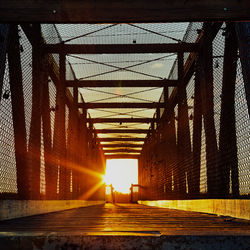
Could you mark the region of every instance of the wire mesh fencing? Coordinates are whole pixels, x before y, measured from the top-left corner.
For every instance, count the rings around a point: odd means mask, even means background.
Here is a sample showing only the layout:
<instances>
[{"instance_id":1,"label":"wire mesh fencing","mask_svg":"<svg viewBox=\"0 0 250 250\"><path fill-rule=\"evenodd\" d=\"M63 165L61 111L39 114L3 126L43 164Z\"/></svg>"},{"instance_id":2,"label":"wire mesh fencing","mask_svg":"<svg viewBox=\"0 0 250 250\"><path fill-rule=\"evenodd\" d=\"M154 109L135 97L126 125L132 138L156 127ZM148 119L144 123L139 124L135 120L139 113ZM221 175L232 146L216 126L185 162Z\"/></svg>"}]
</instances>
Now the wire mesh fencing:
<instances>
[{"instance_id":1,"label":"wire mesh fencing","mask_svg":"<svg viewBox=\"0 0 250 250\"><path fill-rule=\"evenodd\" d=\"M8 33L3 34L8 37L6 53L1 59L4 66L2 93L0 101L0 139L1 143L0 152L0 195L2 199L10 198L27 199L93 199L97 195L101 195L99 188L86 195L87 191L100 182L104 164L102 153L97 149L99 145L93 142L93 135L86 126L84 118L73 104L73 92L65 87L65 99L60 98L60 86L59 57L51 54L43 57L36 48L39 44L35 43L31 34L36 25L18 25L10 24ZM61 40L54 24L44 24L42 28L41 42L55 43ZM66 73L71 79L75 78L71 65L65 60ZM97 174L92 176L92 182L86 185L89 174L87 169L92 170ZM86 154L95 159L91 162L86 162ZM39 62L39 68L35 65Z\"/></svg>"},{"instance_id":2,"label":"wire mesh fencing","mask_svg":"<svg viewBox=\"0 0 250 250\"><path fill-rule=\"evenodd\" d=\"M231 34L226 24L180 23L172 24L161 23L157 24L67 24L56 25L41 24L41 40L37 43L35 29L38 25L7 25L12 28L6 33L6 26L1 25L2 37L10 39L2 39L0 61L2 76L0 107L0 193L2 198L55 199L90 199L101 196L102 191L98 188L104 168L104 156L97 138L144 138L145 134L96 134L95 129L142 129L149 130L139 161L139 179L141 199L216 198L249 197L250 135L250 122L242 71L242 65L238 53L231 65L237 66L235 72L225 72L224 67L229 65L225 58L226 44L230 42ZM180 64L177 59L178 53L134 53L92 55L54 54L44 54L39 51L39 43L56 44L82 44L105 45L156 44L171 43L175 45L194 42L202 44L200 53L183 53L183 77L176 87L140 87L128 88L121 86L124 80L162 80L166 78L180 81ZM94 103L158 103L167 105L159 108L95 109L79 109L74 105L79 102ZM88 80L117 81L121 85L114 88L104 88L84 87L75 93L73 87L61 88L63 80L79 81ZM155 118L153 123L113 123L87 124L86 118ZM235 73L235 85L233 90L225 86L225 76ZM65 55L65 79L62 79L61 60ZM231 111L224 109L227 101ZM232 118L227 127L227 115ZM233 101L228 101L233 95Z\"/></svg>"},{"instance_id":3,"label":"wire mesh fencing","mask_svg":"<svg viewBox=\"0 0 250 250\"><path fill-rule=\"evenodd\" d=\"M241 64L239 53L232 63L237 65L234 73L226 71L227 62L225 58L226 41L234 31L228 29L227 25L223 24L212 39L211 70L212 74L210 83L213 87L211 97L212 110L209 116L202 114L202 106L206 101L207 96L201 96L200 69L197 62L198 58L194 60L195 68L185 88L186 96L186 119L189 125L183 128L183 120L178 116L179 102L174 108L170 104L175 101L177 90L173 88L168 89L168 100L165 105L169 105L167 116L163 109L161 113L161 120L157 128L151 132L145 143L140 161L140 173L141 199L155 199L206 198L248 198L250 193L249 177L250 163L249 156L250 150L249 137L250 122ZM183 40L185 42L199 40L204 31L201 23L191 23L188 28ZM225 89L225 83L226 73L233 78L235 73L235 81L233 85L233 90ZM178 61L175 60L169 75L170 80L178 78ZM214 138L215 153L211 155L208 145L210 137ZM230 90L232 94L231 101L226 108L222 106ZM231 117L226 125L222 125L225 118L225 108L233 110L226 114ZM184 60L187 64L192 55L184 53ZM187 139L178 138L178 129L186 130L181 135ZM223 146L223 141L229 142L231 146ZM164 92L159 100L164 103ZM184 159L180 154L180 147L182 147L181 154L185 155ZM232 143L234 136L237 140ZM234 129L228 130L231 125ZM224 129L229 133L223 133Z\"/></svg>"}]
</instances>

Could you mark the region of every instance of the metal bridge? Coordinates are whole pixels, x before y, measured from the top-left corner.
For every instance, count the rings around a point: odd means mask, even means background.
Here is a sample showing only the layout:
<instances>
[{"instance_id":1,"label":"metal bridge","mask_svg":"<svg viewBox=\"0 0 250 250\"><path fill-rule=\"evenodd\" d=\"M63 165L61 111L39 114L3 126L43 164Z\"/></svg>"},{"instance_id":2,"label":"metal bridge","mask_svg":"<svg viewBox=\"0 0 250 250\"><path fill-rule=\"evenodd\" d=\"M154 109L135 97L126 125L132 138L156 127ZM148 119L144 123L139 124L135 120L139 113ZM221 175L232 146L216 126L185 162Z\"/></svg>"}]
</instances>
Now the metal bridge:
<instances>
[{"instance_id":1,"label":"metal bridge","mask_svg":"<svg viewBox=\"0 0 250 250\"><path fill-rule=\"evenodd\" d=\"M198 248L248 249L250 243L250 181L250 28L249 17L250 3L246 1L177 1L171 4L161 0L153 1L83 1L13 1L0 2L0 198L0 244L8 249L53 249L57 247L64 249L103 249L167 249L171 247ZM105 171L106 159L138 159L139 173L137 204L105 204L105 187L101 179Z\"/></svg>"}]
</instances>

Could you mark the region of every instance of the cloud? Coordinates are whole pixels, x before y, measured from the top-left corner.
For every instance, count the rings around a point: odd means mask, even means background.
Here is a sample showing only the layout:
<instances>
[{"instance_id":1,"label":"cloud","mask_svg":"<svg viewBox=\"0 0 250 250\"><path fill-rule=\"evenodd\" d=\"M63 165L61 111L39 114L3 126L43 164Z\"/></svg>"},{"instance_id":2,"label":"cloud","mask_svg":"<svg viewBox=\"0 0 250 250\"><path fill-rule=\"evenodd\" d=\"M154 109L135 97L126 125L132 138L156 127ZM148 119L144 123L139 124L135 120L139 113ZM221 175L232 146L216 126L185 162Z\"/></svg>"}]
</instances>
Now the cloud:
<instances>
[{"instance_id":1,"label":"cloud","mask_svg":"<svg viewBox=\"0 0 250 250\"><path fill-rule=\"evenodd\" d=\"M161 63L155 63L151 65L152 70L153 69L161 68L165 65Z\"/></svg>"}]
</instances>

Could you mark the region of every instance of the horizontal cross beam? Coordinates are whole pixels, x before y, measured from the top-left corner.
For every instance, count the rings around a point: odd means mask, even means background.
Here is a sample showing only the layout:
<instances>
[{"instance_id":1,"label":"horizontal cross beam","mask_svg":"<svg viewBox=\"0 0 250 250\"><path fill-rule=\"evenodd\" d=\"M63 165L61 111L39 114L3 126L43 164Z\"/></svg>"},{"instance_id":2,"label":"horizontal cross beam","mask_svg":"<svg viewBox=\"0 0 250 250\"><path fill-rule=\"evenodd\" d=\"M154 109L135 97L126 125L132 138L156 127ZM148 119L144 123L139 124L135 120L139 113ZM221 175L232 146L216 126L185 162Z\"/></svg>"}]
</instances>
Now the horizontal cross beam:
<instances>
[{"instance_id":1,"label":"horizontal cross beam","mask_svg":"<svg viewBox=\"0 0 250 250\"><path fill-rule=\"evenodd\" d=\"M142 144L102 144L102 147L105 148L125 148L123 147L130 148L140 148L144 145Z\"/></svg>"},{"instance_id":2,"label":"horizontal cross beam","mask_svg":"<svg viewBox=\"0 0 250 250\"><path fill-rule=\"evenodd\" d=\"M231 0L208 0L204 1L196 0L181 0L175 1L157 0L153 1L137 0L133 1L129 0L86 0L82 1L76 0L45 0L41 1L29 0L13 0L9 1L0 1L0 23L20 22L32 23L36 22L43 23L116 23L157 22L190 21L213 20L211 21L226 20L249 20L249 14L250 4L249 0L243 0L239 1Z\"/></svg>"},{"instance_id":3,"label":"horizontal cross beam","mask_svg":"<svg viewBox=\"0 0 250 250\"><path fill-rule=\"evenodd\" d=\"M66 86L69 87L75 87L75 86L79 88L84 87L177 87L178 83L178 81L176 80L172 80L165 79L161 80L67 80L66 82Z\"/></svg>"},{"instance_id":4,"label":"horizontal cross beam","mask_svg":"<svg viewBox=\"0 0 250 250\"><path fill-rule=\"evenodd\" d=\"M141 153L141 150L137 150L127 149L115 149L113 150L103 150L104 153Z\"/></svg>"},{"instance_id":5,"label":"horizontal cross beam","mask_svg":"<svg viewBox=\"0 0 250 250\"><path fill-rule=\"evenodd\" d=\"M138 154L111 154L109 155L105 155L105 158L108 159L137 159L141 156Z\"/></svg>"},{"instance_id":6,"label":"horizontal cross beam","mask_svg":"<svg viewBox=\"0 0 250 250\"><path fill-rule=\"evenodd\" d=\"M112 138L98 138L100 142L119 142L117 141L121 142L124 141L129 142L127 141L132 142L144 142L145 140L145 138L135 138L137 137L133 138L133 137L128 138L116 137L118 138L114 137ZM103 145L107 145L105 144L100 144Z\"/></svg>"},{"instance_id":7,"label":"horizontal cross beam","mask_svg":"<svg viewBox=\"0 0 250 250\"><path fill-rule=\"evenodd\" d=\"M147 123L156 122L156 119L152 118L87 118L87 122L96 123Z\"/></svg>"},{"instance_id":8,"label":"horizontal cross beam","mask_svg":"<svg viewBox=\"0 0 250 250\"><path fill-rule=\"evenodd\" d=\"M77 54L127 54L150 53L163 53L186 52L192 52L197 51L199 47L199 43L169 43L167 44L110 44L102 44L104 45L96 44L44 44L43 48L44 52L49 53L56 53Z\"/></svg>"},{"instance_id":9,"label":"horizontal cross beam","mask_svg":"<svg viewBox=\"0 0 250 250\"><path fill-rule=\"evenodd\" d=\"M156 102L152 103L148 102L149 103L129 103L123 102L125 103L117 103L112 102L108 103L78 103L78 107L80 108L89 109L103 109L107 108L108 109L113 108L111 109L120 108L118 109L124 108L128 109L132 108L132 109L136 108L141 109L141 108L150 109L158 108L159 107L163 108L165 107L165 103L160 103Z\"/></svg>"},{"instance_id":10,"label":"horizontal cross beam","mask_svg":"<svg viewBox=\"0 0 250 250\"><path fill-rule=\"evenodd\" d=\"M149 130L145 129L97 129L95 130L96 132L97 133L103 134L108 133L132 133L143 134L147 134Z\"/></svg>"}]
</instances>

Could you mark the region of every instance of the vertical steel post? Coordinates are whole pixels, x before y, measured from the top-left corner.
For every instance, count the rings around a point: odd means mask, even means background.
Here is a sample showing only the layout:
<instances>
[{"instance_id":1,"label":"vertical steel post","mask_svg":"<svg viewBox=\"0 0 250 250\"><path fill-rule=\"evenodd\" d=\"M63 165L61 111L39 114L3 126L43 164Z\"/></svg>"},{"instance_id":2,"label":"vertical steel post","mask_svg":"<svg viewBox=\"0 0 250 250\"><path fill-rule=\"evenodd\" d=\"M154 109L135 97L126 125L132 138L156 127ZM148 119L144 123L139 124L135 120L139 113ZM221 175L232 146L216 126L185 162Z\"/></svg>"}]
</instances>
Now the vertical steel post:
<instances>
[{"instance_id":1,"label":"vertical steel post","mask_svg":"<svg viewBox=\"0 0 250 250\"><path fill-rule=\"evenodd\" d=\"M60 135L59 138L60 141L59 152L60 171L59 178L59 195L60 199L64 199L66 198L66 194L69 190L68 189L69 184L67 183L67 179L66 177L67 173L66 166L67 168L66 157L66 120L65 116L66 110L65 106L66 104L66 90L65 86L66 72L66 56L64 53L60 53L59 56L59 72L60 80L57 88L59 99L58 111L59 115L59 129L58 127Z\"/></svg>"},{"instance_id":2,"label":"vertical steel post","mask_svg":"<svg viewBox=\"0 0 250 250\"><path fill-rule=\"evenodd\" d=\"M40 185L41 155L41 119L42 97L42 93L43 73L43 69L41 70L42 61L41 44L41 28L40 24L32 24L33 33L33 37L34 41L32 49L32 112L30 129L29 146L29 162L31 189L31 199L40 199Z\"/></svg>"},{"instance_id":3,"label":"vertical steel post","mask_svg":"<svg viewBox=\"0 0 250 250\"><path fill-rule=\"evenodd\" d=\"M8 41L9 27L11 25L7 24L0 24L0 101L1 103L2 93L3 83L3 79L5 71L6 59L7 45Z\"/></svg>"},{"instance_id":4,"label":"vertical steel post","mask_svg":"<svg viewBox=\"0 0 250 250\"><path fill-rule=\"evenodd\" d=\"M250 117L250 22L239 22L235 24L238 40L238 45L240 54L240 58L242 67L242 70L245 88L247 104L248 106L248 113Z\"/></svg>"},{"instance_id":5,"label":"vertical steel post","mask_svg":"<svg viewBox=\"0 0 250 250\"><path fill-rule=\"evenodd\" d=\"M204 23L204 32L203 41L199 56L199 61L200 83L201 89L202 107L202 111L204 119L204 124L206 139L206 150L207 172L207 182L208 194L211 197L216 197L218 194L219 185L220 181L220 177L218 169L218 153L217 146L215 125L214 118L214 113L213 90L213 59L212 36L212 27L210 23Z\"/></svg>"},{"instance_id":6,"label":"vertical steel post","mask_svg":"<svg viewBox=\"0 0 250 250\"><path fill-rule=\"evenodd\" d=\"M17 181L18 197L21 199L28 199L30 192L29 174L27 162L27 148L26 133L25 120L24 101L22 81L22 74L20 52L20 48L18 32L18 26L15 24L11 24L10 27L8 43L8 52L9 72L9 76L11 96L12 103L13 125L14 129L15 151L16 164L17 176Z\"/></svg>"},{"instance_id":7,"label":"vertical steel post","mask_svg":"<svg viewBox=\"0 0 250 250\"><path fill-rule=\"evenodd\" d=\"M222 90L221 107L220 127L219 146L220 160L219 164L219 168L221 172L221 187L220 189L223 196L229 196L230 171L231 171L232 183L232 189L233 195L237 197L239 194L238 162L237 153L236 129L235 110L234 104L235 92L236 73L237 61L237 49L238 51L237 41L234 24L232 23L227 23L226 29L227 35L225 39L224 61Z\"/></svg>"},{"instance_id":8,"label":"vertical steel post","mask_svg":"<svg viewBox=\"0 0 250 250\"><path fill-rule=\"evenodd\" d=\"M178 53L178 82L179 80L177 92L178 90L178 116L177 139L178 162L178 190L180 193L182 195L186 193L186 176L188 169L187 160L188 154L190 150L190 145L188 145L186 136L187 137L191 138L190 137L188 121L187 98L186 100L186 88L184 84L184 58L183 53Z\"/></svg>"},{"instance_id":9,"label":"vertical steel post","mask_svg":"<svg viewBox=\"0 0 250 250\"><path fill-rule=\"evenodd\" d=\"M201 143L202 121L202 106L201 91L200 86L199 69L197 64L196 67L195 77L194 96L194 106L193 127L193 161L192 180L192 184L190 190L191 194L196 195L200 194L200 171L201 165L200 167L201 161Z\"/></svg>"},{"instance_id":10,"label":"vertical steel post","mask_svg":"<svg viewBox=\"0 0 250 250\"><path fill-rule=\"evenodd\" d=\"M49 85L50 84L54 84L48 82L48 74L44 81L43 88L43 94L42 115L43 127L44 149L45 169L46 191L46 199L56 199L57 183L57 166L55 160L55 155L53 155L52 146L51 122L51 117L50 113L53 112L57 112L51 110L50 107ZM47 59L45 63L48 63Z\"/></svg>"}]
</instances>

